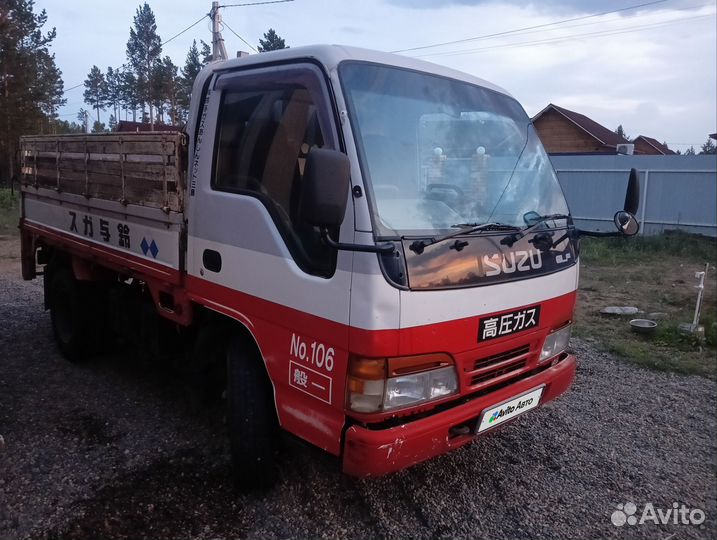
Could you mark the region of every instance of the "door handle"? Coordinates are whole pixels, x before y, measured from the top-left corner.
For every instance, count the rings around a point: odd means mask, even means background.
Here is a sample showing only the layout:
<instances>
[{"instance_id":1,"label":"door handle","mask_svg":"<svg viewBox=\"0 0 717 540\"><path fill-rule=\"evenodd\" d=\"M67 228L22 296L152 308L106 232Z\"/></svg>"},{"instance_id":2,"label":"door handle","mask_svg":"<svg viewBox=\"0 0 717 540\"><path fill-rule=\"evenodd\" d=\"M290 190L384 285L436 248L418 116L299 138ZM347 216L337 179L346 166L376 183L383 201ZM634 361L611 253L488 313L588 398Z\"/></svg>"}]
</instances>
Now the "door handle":
<instances>
[{"instance_id":1,"label":"door handle","mask_svg":"<svg viewBox=\"0 0 717 540\"><path fill-rule=\"evenodd\" d=\"M202 259L203 265L206 269L217 273L221 271L222 265L222 259L220 253L214 250L208 249L203 250L203 257Z\"/></svg>"}]
</instances>

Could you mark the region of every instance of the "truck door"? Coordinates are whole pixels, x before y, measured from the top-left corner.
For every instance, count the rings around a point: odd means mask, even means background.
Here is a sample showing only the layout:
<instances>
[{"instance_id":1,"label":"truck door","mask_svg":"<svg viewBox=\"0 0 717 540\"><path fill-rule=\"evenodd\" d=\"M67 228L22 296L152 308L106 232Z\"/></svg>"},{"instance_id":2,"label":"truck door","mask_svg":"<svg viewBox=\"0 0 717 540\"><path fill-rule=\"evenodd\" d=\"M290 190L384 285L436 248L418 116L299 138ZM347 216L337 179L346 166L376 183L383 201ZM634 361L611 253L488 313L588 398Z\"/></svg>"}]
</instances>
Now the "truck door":
<instances>
[{"instance_id":1,"label":"truck door","mask_svg":"<svg viewBox=\"0 0 717 540\"><path fill-rule=\"evenodd\" d=\"M343 412L348 333L352 253L335 251L321 243L319 231L301 220L297 213L306 158L314 148L339 149L339 140L329 88L321 68L308 62L215 75L202 115L191 178L189 209L187 266L189 292L198 301L241 322L254 335L273 383L279 419L283 427L330 451L339 452ZM353 241L353 207L350 203L339 236L342 241Z\"/></svg>"}]
</instances>

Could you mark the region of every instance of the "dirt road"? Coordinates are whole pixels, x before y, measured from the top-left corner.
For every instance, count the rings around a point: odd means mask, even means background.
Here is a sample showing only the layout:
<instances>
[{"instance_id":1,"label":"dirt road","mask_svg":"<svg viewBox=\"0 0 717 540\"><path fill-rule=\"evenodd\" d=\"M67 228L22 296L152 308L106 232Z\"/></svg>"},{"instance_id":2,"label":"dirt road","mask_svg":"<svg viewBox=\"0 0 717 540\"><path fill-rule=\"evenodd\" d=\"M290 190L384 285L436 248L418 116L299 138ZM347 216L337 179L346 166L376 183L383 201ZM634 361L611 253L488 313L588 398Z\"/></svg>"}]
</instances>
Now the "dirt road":
<instances>
[{"instance_id":1,"label":"dirt road","mask_svg":"<svg viewBox=\"0 0 717 540\"><path fill-rule=\"evenodd\" d=\"M43 312L41 281L25 283L19 280L19 261L7 257L15 248L5 240L0 246L0 344L0 432L6 443L0 454L0 538L455 538L668 538L712 538L717 535L715 475L716 464L715 382L701 377L685 377L639 369L597 352L583 342L572 343L581 361L576 382L568 395L459 451L386 478L360 482L341 475L338 460L287 436L285 440L278 486L263 494L236 494L229 481L221 412L192 406L185 379L164 368L151 365L126 353L103 357L87 367L64 363L53 345L48 315ZM637 506L634 516L640 518L648 502L665 512L676 504L703 511L707 517L702 525L641 523L615 526L610 519L629 518L616 507L631 502Z\"/></svg>"}]
</instances>

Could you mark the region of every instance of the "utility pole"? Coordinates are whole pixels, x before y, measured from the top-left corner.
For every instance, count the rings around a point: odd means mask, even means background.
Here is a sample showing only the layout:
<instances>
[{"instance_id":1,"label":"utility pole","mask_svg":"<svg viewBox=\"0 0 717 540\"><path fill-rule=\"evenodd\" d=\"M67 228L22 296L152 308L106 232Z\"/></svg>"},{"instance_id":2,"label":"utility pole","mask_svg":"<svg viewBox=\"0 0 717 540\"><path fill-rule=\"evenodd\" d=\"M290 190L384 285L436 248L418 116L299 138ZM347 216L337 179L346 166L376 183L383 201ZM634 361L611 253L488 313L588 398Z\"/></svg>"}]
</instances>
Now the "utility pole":
<instances>
[{"instance_id":1,"label":"utility pole","mask_svg":"<svg viewBox=\"0 0 717 540\"><path fill-rule=\"evenodd\" d=\"M212 61L223 60L228 59L227 53L225 47L223 38L220 31L221 15L219 12L220 7L218 1L213 1L210 15L212 22Z\"/></svg>"}]
</instances>

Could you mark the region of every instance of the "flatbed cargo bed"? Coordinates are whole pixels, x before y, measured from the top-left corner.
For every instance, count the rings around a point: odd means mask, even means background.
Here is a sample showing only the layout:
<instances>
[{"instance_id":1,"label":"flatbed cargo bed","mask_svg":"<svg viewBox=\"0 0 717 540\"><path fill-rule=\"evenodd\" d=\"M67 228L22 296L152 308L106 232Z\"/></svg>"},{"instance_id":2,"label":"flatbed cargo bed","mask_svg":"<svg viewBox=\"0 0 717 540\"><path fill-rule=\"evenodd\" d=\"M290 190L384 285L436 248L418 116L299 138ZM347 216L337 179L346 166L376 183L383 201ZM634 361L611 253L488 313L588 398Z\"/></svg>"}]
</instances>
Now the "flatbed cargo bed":
<instances>
[{"instance_id":1,"label":"flatbed cargo bed","mask_svg":"<svg viewBox=\"0 0 717 540\"><path fill-rule=\"evenodd\" d=\"M181 132L157 132L153 133L127 133L26 136L21 138L22 178L22 188L25 192L38 194L42 188L53 190L60 194L80 195L88 199L99 199L118 202L124 205L135 205L162 209L166 213L183 212L186 174L187 136Z\"/></svg>"}]
</instances>

